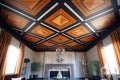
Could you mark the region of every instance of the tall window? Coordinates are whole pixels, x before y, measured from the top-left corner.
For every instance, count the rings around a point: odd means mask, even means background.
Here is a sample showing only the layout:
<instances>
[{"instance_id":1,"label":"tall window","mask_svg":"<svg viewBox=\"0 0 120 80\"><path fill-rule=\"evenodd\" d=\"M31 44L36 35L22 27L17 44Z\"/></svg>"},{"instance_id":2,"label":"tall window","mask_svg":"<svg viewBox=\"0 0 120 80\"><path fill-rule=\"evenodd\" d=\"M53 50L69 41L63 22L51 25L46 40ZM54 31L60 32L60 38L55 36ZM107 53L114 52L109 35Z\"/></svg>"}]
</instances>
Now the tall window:
<instances>
[{"instance_id":1,"label":"tall window","mask_svg":"<svg viewBox=\"0 0 120 80\"><path fill-rule=\"evenodd\" d=\"M119 73L120 71L120 27L115 31L111 34L112 45L113 44L116 55L117 63L118 63Z\"/></svg>"},{"instance_id":2,"label":"tall window","mask_svg":"<svg viewBox=\"0 0 120 80\"><path fill-rule=\"evenodd\" d=\"M102 56L100 58L100 62L102 62L102 64L101 64L103 68L105 68L107 74L113 74L111 75L116 74L120 73L119 72L118 66L116 58L116 55L113 47L112 42L110 38L111 37L108 37L104 39L101 44L101 47L99 46L100 44L98 46L99 56Z\"/></svg>"},{"instance_id":3,"label":"tall window","mask_svg":"<svg viewBox=\"0 0 120 80\"><path fill-rule=\"evenodd\" d=\"M106 66L106 68L109 70L106 70L110 73L108 74L118 74L119 73L118 69L117 60L116 62L115 52L114 52L112 43L111 43L108 45L104 46L105 53L106 63L107 61Z\"/></svg>"},{"instance_id":4,"label":"tall window","mask_svg":"<svg viewBox=\"0 0 120 80\"><path fill-rule=\"evenodd\" d=\"M8 50L7 57L7 61L6 70L5 74L14 74L16 72L16 68L18 60L19 54L19 43L16 39L12 39L11 45L10 46Z\"/></svg>"}]
</instances>

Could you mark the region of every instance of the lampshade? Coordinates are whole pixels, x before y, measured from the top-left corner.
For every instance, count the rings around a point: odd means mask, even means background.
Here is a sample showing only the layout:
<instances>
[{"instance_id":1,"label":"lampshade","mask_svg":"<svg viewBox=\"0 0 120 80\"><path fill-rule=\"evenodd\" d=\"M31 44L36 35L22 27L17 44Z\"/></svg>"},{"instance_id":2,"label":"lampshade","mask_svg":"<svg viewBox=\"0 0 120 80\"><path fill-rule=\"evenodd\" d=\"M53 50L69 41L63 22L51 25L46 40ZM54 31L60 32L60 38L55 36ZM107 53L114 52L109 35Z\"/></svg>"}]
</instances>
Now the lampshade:
<instances>
[{"instance_id":1,"label":"lampshade","mask_svg":"<svg viewBox=\"0 0 120 80\"><path fill-rule=\"evenodd\" d=\"M26 58L24 59L24 63L29 63L30 61L30 59Z\"/></svg>"}]
</instances>

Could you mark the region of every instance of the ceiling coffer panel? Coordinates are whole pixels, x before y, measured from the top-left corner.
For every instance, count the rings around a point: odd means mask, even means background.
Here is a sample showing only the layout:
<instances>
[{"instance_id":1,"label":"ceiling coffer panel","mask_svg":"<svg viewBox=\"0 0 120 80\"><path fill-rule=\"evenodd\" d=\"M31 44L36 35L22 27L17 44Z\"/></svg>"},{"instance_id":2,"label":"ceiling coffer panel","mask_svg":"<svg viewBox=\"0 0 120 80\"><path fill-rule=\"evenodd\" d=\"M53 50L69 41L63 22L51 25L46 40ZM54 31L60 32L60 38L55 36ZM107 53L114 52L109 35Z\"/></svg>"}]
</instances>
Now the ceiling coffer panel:
<instances>
[{"instance_id":1,"label":"ceiling coffer panel","mask_svg":"<svg viewBox=\"0 0 120 80\"><path fill-rule=\"evenodd\" d=\"M34 16L38 14L50 1L51 0L5 0L5 2L11 5L12 5L17 8L30 14Z\"/></svg>"},{"instance_id":2,"label":"ceiling coffer panel","mask_svg":"<svg viewBox=\"0 0 120 80\"><path fill-rule=\"evenodd\" d=\"M75 27L75 28L68 31L67 30L67 34L72 36L73 37L78 38L76 37L82 36L86 34L89 34L90 33L89 30L88 30L83 26L82 25Z\"/></svg>"},{"instance_id":3,"label":"ceiling coffer panel","mask_svg":"<svg viewBox=\"0 0 120 80\"><path fill-rule=\"evenodd\" d=\"M103 39L112 32L112 31L116 29L120 26L119 19L120 18L119 13L119 5L117 4L117 0L0 0L0 22L1 20L0 26L11 34L30 48L34 50L35 51L55 51L55 49L59 48L63 48L67 51L87 51L99 42L99 41Z\"/></svg>"},{"instance_id":4,"label":"ceiling coffer panel","mask_svg":"<svg viewBox=\"0 0 120 80\"><path fill-rule=\"evenodd\" d=\"M110 26L116 22L116 18L114 13L110 13L106 15L105 15L91 21L91 23L97 30L101 30L106 28Z\"/></svg>"},{"instance_id":5,"label":"ceiling coffer panel","mask_svg":"<svg viewBox=\"0 0 120 80\"><path fill-rule=\"evenodd\" d=\"M66 28L72 24L73 24L77 21L75 19L62 9L60 9L54 13L49 17L46 19L45 18L45 22L49 24L57 29L61 30L65 28Z\"/></svg>"},{"instance_id":6,"label":"ceiling coffer panel","mask_svg":"<svg viewBox=\"0 0 120 80\"><path fill-rule=\"evenodd\" d=\"M30 21L25 18L21 16L11 12L11 11L3 9L2 8L1 14L1 18L9 25L15 28L22 29L29 23L29 22Z\"/></svg>"},{"instance_id":7,"label":"ceiling coffer panel","mask_svg":"<svg viewBox=\"0 0 120 80\"><path fill-rule=\"evenodd\" d=\"M34 34L45 38L53 34L54 32L53 31L46 28L40 25L38 25L33 29L32 29L31 33L33 33Z\"/></svg>"},{"instance_id":8,"label":"ceiling coffer panel","mask_svg":"<svg viewBox=\"0 0 120 80\"><path fill-rule=\"evenodd\" d=\"M59 43L63 43L69 40L67 37L60 35L57 36L51 39L53 41Z\"/></svg>"},{"instance_id":9,"label":"ceiling coffer panel","mask_svg":"<svg viewBox=\"0 0 120 80\"><path fill-rule=\"evenodd\" d=\"M109 0L72 0L72 3L78 8L81 13L82 11L82 14L86 15L84 16L89 16L95 13L108 7L111 6L111 1Z\"/></svg>"},{"instance_id":10,"label":"ceiling coffer panel","mask_svg":"<svg viewBox=\"0 0 120 80\"><path fill-rule=\"evenodd\" d=\"M89 36L88 36L80 39L80 41L84 42L85 43L89 43L94 41L95 39L96 41L96 37L93 35Z\"/></svg>"},{"instance_id":11,"label":"ceiling coffer panel","mask_svg":"<svg viewBox=\"0 0 120 80\"><path fill-rule=\"evenodd\" d=\"M40 39L32 36L30 35L25 34L23 37L24 39L30 43L35 43L39 41L40 41Z\"/></svg>"}]
</instances>

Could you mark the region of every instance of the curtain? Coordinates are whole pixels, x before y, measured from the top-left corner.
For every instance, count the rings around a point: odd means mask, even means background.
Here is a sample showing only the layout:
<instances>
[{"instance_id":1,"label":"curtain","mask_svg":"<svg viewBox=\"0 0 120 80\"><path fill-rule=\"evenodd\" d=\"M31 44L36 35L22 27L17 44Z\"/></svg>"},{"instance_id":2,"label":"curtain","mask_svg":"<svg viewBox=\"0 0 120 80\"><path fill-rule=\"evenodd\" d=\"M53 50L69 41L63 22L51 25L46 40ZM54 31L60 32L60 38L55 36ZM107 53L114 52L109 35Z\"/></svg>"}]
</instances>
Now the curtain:
<instances>
[{"instance_id":1,"label":"curtain","mask_svg":"<svg viewBox=\"0 0 120 80\"><path fill-rule=\"evenodd\" d=\"M7 55L7 51L11 41L12 36L6 32L7 31L2 30L0 36L0 80L4 80L5 73L6 59Z\"/></svg>"},{"instance_id":2,"label":"curtain","mask_svg":"<svg viewBox=\"0 0 120 80\"><path fill-rule=\"evenodd\" d=\"M111 38L113 46L115 51L116 57L118 64L119 74L120 72L120 28L118 29L111 34Z\"/></svg>"},{"instance_id":3,"label":"curtain","mask_svg":"<svg viewBox=\"0 0 120 80\"><path fill-rule=\"evenodd\" d=\"M97 45L99 58L101 67L105 67L106 63L104 52L103 43L101 42L100 41Z\"/></svg>"},{"instance_id":4,"label":"curtain","mask_svg":"<svg viewBox=\"0 0 120 80\"><path fill-rule=\"evenodd\" d=\"M107 71L105 67L107 63L106 61L104 48L103 45L102 41L101 43L100 41L97 45L99 58L100 63L101 67L101 73L102 75L101 76L108 80L112 80L111 79L107 74L102 74L104 73L108 72Z\"/></svg>"},{"instance_id":5,"label":"curtain","mask_svg":"<svg viewBox=\"0 0 120 80\"><path fill-rule=\"evenodd\" d=\"M24 48L25 46L22 42L20 45L19 55L17 67L16 71L16 75L17 73L19 77L22 69L22 65L24 57Z\"/></svg>"}]
</instances>

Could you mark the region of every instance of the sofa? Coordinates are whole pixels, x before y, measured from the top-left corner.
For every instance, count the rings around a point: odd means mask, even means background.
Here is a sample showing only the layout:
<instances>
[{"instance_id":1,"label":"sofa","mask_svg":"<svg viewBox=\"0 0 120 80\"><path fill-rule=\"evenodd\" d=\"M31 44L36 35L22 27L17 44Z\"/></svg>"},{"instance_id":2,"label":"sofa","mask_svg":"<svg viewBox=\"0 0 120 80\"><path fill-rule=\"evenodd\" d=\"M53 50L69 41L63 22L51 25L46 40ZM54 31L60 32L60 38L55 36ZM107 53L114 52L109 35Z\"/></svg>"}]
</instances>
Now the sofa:
<instances>
[{"instance_id":1,"label":"sofa","mask_svg":"<svg viewBox=\"0 0 120 80\"><path fill-rule=\"evenodd\" d=\"M3 80L12 80L12 78L17 78L21 77L16 74L11 74L9 75L5 75L5 79ZM24 78L22 78L22 80L27 80Z\"/></svg>"}]
</instances>

